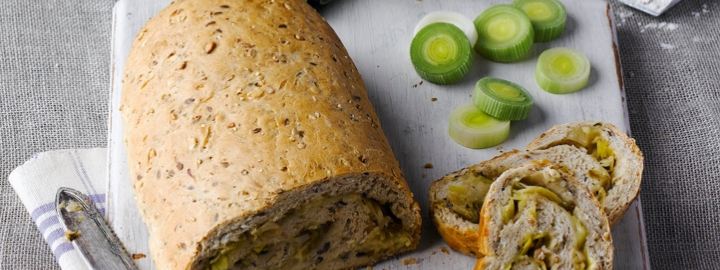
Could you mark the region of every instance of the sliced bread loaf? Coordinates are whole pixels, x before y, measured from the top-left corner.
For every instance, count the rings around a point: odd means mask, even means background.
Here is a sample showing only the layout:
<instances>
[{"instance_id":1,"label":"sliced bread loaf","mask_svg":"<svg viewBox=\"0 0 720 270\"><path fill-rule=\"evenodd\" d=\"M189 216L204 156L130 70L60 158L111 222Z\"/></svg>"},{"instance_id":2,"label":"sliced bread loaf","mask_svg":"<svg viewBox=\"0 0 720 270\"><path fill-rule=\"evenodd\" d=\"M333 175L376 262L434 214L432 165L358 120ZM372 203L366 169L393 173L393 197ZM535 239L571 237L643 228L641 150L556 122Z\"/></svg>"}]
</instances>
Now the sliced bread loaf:
<instances>
[{"instance_id":1,"label":"sliced bread loaf","mask_svg":"<svg viewBox=\"0 0 720 270\"><path fill-rule=\"evenodd\" d=\"M547 162L534 162L523 166L505 171L491 186L485 198L484 205L480 214L480 230L479 247L484 257L479 259L475 269L612 269L613 249L611 234L608 220L594 196L570 174L566 173L563 168Z\"/></svg>"},{"instance_id":2,"label":"sliced bread loaf","mask_svg":"<svg viewBox=\"0 0 720 270\"><path fill-rule=\"evenodd\" d=\"M494 158L450 174L434 182L430 189L431 215L438 230L449 246L456 250L469 255L479 255L477 246L479 213L487 191L493 180L509 169L523 165L536 160L546 160L558 164L558 166L572 175L582 184L591 189L610 179L606 171L597 161L578 148L568 145L559 145L547 149L528 151L514 150L500 155Z\"/></svg>"},{"instance_id":3,"label":"sliced bread loaf","mask_svg":"<svg viewBox=\"0 0 720 270\"><path fill-rule=\"evenodd\" d=\"M611 223L616 223L623 217L624 213L637 196L640 190L643 167L643 156L634 140L614 125L603 122L576 122L556 126L543 133L528 145L528 149L547 149L559 145L571 145L581 148L594 158L600 162L610 175L610 180L598 188L592 190L594 194L605 207Z\"/></svg>"}]
</instances>

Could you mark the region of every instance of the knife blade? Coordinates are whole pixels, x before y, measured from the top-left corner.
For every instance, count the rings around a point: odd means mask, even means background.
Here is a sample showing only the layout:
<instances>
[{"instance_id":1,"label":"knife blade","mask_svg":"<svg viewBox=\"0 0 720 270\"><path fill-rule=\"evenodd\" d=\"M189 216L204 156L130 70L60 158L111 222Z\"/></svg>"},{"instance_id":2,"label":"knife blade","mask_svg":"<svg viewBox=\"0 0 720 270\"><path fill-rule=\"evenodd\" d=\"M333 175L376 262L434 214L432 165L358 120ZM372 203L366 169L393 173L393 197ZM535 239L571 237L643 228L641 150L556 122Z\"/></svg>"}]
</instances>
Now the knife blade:
<instances>
[{"instance_id":1,"label":"knife blade","mask_svg":"<svg viewBox=\"0 0 720 270\"><path fill-rule=\"evenodd\" d=\"M65 231L66 238L71 241L74 247L79 250L90 269L115 270L139 270L123 246L121 242L117 237L88 196L79 191L69 188L59 188L56 194L56 210Z\"/></svg>"}]
</instances>

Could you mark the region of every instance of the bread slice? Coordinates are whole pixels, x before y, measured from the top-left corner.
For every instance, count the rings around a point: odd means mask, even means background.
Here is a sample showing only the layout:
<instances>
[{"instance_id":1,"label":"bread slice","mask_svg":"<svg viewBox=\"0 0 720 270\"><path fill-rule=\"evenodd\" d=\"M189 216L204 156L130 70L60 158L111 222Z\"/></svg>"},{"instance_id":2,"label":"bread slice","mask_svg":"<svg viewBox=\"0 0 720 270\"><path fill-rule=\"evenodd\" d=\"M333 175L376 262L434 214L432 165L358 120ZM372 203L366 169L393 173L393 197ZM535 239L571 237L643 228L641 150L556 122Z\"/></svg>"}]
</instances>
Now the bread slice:
<instances>
[{"instance_id":1,"label":"bread slice","mask_svg":"<svg viewBox=\"0 0 720 270\"><path fill-rule=\"evenodd\" d=\"M251 1L221 0L176 0L148 22L138 33L126 63L122 94L123 127L135 197L149 232L150 253L157 269L203 270L208 269L355 269L415 248L420 238L420 212L381 128L358 71L337 36L320 15L303 0Z\"/></svg>"},{"instance_id":2,"label":"bread slice","mask_svg":"<svg viewBox=\"0 0 720 270\"><path fill-rule=\"evenodd\" d=\"M514 150L500 155L494 158L450 174L434 182L430 189L431 216L438 230L449 246L456 250L469 255L479 256L477 245L479 213L486 193L492 181L505 171L512 168L524 165L534 160L546 160L557 164L572 175L588 188L597 187L599 183L606 181L609 177L603 167L595 160L580 149L569 145L559 145L551 148L541 150L525 151ZM460 200L455 198L465 189L472 199Z\"/></svg>"},{"instance_id":3,"label":"bread slice","mask_svg":"<svg viewBox=\"0 0 720 270\"><path fill-rule=\"evenodd\" d=\"M479 247L484 257L479 259L475 269L612 269L613 249L611 234L608 220L594 196L570 174L566 173L564 169L548 162L534 162L523 166L505 171L491 186L485 198L484 205L480 214L480 236Z\"/></svg>"},{"instance_id":4,"label":"bread slice","mask_svg":"<svg viewBox=\"0 0 720 270\"><path fill-rule=\"evenodd\" d=\"M545 149L559 145L573 145L579 147L595 158L608 170L611 180L601 189L595 189L595 194L601 203L605 206L606 212L612 224L617 223L623 216L626 210L638 195L641 185L643 166L643 156L633 139L629 137L615 126L609 123L601 122L576 122L556 126L543 133L528 145L528 149Z\"/></svg>"}]
</instances>

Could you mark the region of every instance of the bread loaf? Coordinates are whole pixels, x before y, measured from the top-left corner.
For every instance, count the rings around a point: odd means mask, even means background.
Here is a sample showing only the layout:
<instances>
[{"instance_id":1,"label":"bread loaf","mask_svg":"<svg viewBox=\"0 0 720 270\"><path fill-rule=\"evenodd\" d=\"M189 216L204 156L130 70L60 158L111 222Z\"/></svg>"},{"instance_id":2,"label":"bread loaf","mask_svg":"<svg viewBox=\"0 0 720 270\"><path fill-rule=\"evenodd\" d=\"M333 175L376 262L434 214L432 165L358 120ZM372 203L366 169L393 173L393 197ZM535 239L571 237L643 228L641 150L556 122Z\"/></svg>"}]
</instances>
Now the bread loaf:
<instances>
[{"instance_id":1,"label":"bread loaf","mask_svg":"<svg viewBox=\"0 0 720 270\"><path fill-rule=\"evenodd\" d=\"M318 13L301 0L177 0L148 22L137 35L125 67L122 101L123 128L136 199L149 232L151 256L158 269L349 269L370 264L416 247L420 234L419 209L389 146L357 70L335 33Z\"/></svg>"},{"instance_id":2,"label":"bread loaf","mask_svg":"<svg viewBox=\"0 0 720 270\"><path fill-rule=\"evenodd\" d=\"M505 171L490 187L480 214L480 252L485 256L479 259L475 269L554 269L563 270L579 269L612 270L613 248L609 223L599 204L586 188L559 167L546 162L534 162L527 165Z\"/></svg>"}]
</instances>

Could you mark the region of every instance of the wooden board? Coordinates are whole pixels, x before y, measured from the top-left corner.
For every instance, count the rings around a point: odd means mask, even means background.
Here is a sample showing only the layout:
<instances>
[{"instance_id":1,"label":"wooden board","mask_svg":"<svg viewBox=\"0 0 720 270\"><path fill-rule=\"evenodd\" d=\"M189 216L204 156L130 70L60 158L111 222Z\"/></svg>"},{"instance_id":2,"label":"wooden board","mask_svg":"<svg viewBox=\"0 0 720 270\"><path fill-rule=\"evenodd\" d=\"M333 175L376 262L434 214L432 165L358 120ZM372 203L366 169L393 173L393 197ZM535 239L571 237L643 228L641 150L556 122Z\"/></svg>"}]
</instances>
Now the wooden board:
<instances>
[{"instance_id":1,"label":"wooden board","mask_svg":"<svg viewBox=\"0 0 720 270\"><path fill-rule=\"evenodd\" d=\"M321 11L342 40L362 75L385 132L412 188L422 206L424 223L422 243L417 251L377 265L377 269L471 269L475 259L452 252L445 254L439 250L445 245L428 218L427 190L431 181L447 173L496 155L498 150L524 147L530 140L552 125L581 120L601 120L613 123L629 131L624 96L615 46L613 24L608 16L609 5L601 0L565 1L569 16L567 31L560 40L534 46L534 57L547 48L562 46L576 49L585 53L591 61L593 68L589 87L578 93L567 95L553 95L542 91L534 84L533 73L536 57L518 63L508 64L491 63L478 57L472 71L461 83L450 86L439 86L422 82L411 66L408 49L415 23L428 12L439 10L457 11L473 18L494 1L455 0L451 1L410 0L377 1L369 0L337 0ZM136 208L128 175L125 151L122 142L122 128L118 111L123 64L135 34L150 17L166 5L167 1L120 0L115 7L115 21L113 29L113 84L111 104L111 126L109 163L108 216L118 235L132 252L149 254L146 243L147 233ZM511 138L497 149L475 150L464 148L452 142L447 135L447 119L451 110L461 104L470 102L474 81L489 74L523 84L535 98L536 104L528 120L512 123ZM638 200L631 207L621 222L613 228L616 269L649 269L643 221L640 204ZM141 269L152 269L150 259L139 260ZM419 263L412 265L403 265L403 258L414 258ZM433 169L423 169L425 163L433 163Z\"/></svg>"}]
</instances>

